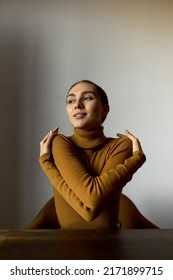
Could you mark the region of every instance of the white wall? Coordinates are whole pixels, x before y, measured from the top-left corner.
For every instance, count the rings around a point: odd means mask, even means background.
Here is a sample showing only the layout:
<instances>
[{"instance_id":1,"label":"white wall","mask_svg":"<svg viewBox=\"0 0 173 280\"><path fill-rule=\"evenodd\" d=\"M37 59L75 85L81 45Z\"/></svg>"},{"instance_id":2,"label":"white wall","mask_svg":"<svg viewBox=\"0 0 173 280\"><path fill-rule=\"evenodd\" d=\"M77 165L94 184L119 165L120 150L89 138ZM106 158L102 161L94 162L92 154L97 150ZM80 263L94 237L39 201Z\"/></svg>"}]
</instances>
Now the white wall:
<instances>
[{"instance_id":1,"label":"white wall","mask_svg":"<svg viewBox=\"0 0 173 280\"><path fill-rule=\"evenodd\" d=\"M173 228L173 222L173 128L172 124L173 114L172 108L173 98L173 1L163 0L130 0L85 1L79 0L29 1L1 0L0 5L0 90L1 94L0 107L0 124L1 130L0 145L1 149L0 174L1 181L0 212L0 228L13 228L22 227L30 221L52 194L52 188L38 165L39 142L43 135L52 128L58 125L61 133L71 134L72 130L65 115L65 100L66 92L72 83L83 78L92 80L100 84L107 92L110 100L111 110L105 125L105 131L108 136L115 136L117 132L123 132L127 128L140 138L148 160L123 191L130 196L145 216L163 228Z\"/></svg>"}]
</instances>

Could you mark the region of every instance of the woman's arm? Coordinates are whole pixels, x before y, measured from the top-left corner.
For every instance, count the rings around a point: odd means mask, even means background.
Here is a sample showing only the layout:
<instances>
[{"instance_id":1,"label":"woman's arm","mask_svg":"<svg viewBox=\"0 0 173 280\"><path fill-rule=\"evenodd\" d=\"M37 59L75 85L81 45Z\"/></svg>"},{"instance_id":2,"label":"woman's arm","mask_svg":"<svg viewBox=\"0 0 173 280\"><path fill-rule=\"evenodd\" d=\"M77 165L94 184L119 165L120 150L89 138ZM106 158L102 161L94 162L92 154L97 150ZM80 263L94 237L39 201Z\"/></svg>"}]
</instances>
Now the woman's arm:
<instances>
[{"instance_id":1,"label":"woman's arm","mask_svg":"<svg viewBox=\"0 0 173 280\"><path fill-rule=\"evenodd\" d=\"M126 183L130 180L133 175L141 166L145 160L145 156L142 151L141 146L139 149L139 141L135 137L128 133L127 135L129 138L133 136L133 147L135 144L137 148L134 148L133 152L133 156L126 160L123 164L115 165L115 160L111 159L113 158L108 159L101 173L94 177L91 175L81 161L75 150L75 148L67 138L59 135L54 139L52 148L54 160L55 164L63 178L67 184L70 188L76 195L86 206L94 211L96 209L107 202L112 195L114 191L118 191L124 187Z\"/></svg>"},{"instance_id":2,"label":"woman's arm","mask_svg":"<svg viewBox=\"0 0 173 280\"><path fill-rule=\"evenodd\" d=\"M92 221L93 219L97 217L99 209L93 211L85 206L82 202L69 187L66 183L62 177L60 173L52 161L52 157L50 153L44 153L44 154L40 156L39 161L42 168L44 172L47 176L48 177L51 184L71 207L88 222Z\"/></svg>"},{"instance_id":3,"label":"woman's arm","mask_svg":"<svg viewBox=\"0 0 173 280\"><path fill-rule=\"evenodd\" d=\"M110 185L113 188L108 189L108 193L107 194L103 192L96 198L98 199L100 198L100 203L95 204L93 200L93 207L90 207L85 204L85 200L84 203L70 188L65 181L56 167L51 161L51 155L47 153L48 154L43 154L39 159L42 168L45 173L48 177L50 181L53 186L60 194L73 209L87 221L89 222L95 219L97 216L101 211L104 205L109 198L113 196L113 195L116 190L115 186ZM122 164L116 167L122 168L122 170L119 170L122 175L126 173L126 172L125 168L123 171L123 166ZM119 181L122 178L119 174ZM131 179L130 175L126 180ZM91 197L95 194L93 193L92 192ZM126 161L128 165L128 162L130 159ZM109 182L109 178L107 178L108 180ZM82 194L83 196L83 191Z\"/></svg>"},{"instance_id":4,"label":"woman's arm","mask_svg":"<svg viewBox=\"0 0 173 280\"><path fill-rule=\"evenodd\" d=\"M69 187L64 180L53 162L53 159L51 151L52 142L53 138L57 135L58 129L59 128L55 128L55 129L50 131L42 140L40 143L40 154L39 161L42 168L45 173L48 177L53 187L57 189L59 193L72 208L82 216L85 220L89 222L93 220L97 215L97 211L93 211L85 206Z\"/></svg>"},{"instance_id":5,"label":"woman's arm","mask_svg":"<svg viewBox=\"0 0 173 280\"><path fill-rule=\"evenodd\" d=\"M66 179L64 178L62 173L55 167L54 163L51 162L51 158L50 154L43 154L40 158L40 163L44 171L49 178L52 184L69 204L85 219L89 221L93 219L97 215L98 211L109 199L117 189L121 188L128 182L135 171L142 165L145 160L145 157L142 151L134 151L134 155L130 158L123 164L118 165L117 167L105 172L106 171L102 170L101 174L94 178L89 174L81 163L79 159L69 143L66 139L61 136L57 136L54 140L55 144L57 139L60 145L55 145L57 154L58 152L61 165L65 167L63 167L63 172L65 175ZM62 161L61 153L63 150L66 154L66 161L63 157ZM49 138L53 137L51 132L48 137Z\"/></svg>"}]
</instances>

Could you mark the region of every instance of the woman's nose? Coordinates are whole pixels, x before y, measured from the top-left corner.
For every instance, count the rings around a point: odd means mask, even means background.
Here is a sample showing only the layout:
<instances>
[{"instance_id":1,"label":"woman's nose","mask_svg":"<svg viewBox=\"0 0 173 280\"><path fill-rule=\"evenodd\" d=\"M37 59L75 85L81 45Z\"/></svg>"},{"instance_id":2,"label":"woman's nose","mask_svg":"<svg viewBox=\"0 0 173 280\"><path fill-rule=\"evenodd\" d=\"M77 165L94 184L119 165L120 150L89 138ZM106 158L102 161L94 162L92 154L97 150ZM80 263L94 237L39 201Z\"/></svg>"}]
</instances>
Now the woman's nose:
<instances>
[{"instance_id":1,"label":"woman's nose","mask_svg":"<svg viewBox=\"0 0 173 280\"><path fill-rule=\"evenodd\" d=\"M76 110L77 109L81 109L85 107L84 106L82 102L81 101L77 101L75 105Z\"/></svg>"}]
</instances>

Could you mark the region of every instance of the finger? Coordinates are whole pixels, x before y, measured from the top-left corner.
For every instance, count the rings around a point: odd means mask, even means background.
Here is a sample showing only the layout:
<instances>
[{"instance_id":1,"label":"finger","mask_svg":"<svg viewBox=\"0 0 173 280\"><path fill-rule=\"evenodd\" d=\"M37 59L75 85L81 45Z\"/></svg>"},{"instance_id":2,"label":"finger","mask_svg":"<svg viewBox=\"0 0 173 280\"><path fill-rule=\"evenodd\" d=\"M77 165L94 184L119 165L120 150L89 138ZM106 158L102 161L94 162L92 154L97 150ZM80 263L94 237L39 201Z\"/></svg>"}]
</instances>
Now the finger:
<instances>
[{"instance_id":1,"label":"finger","mask_svg":"<svg viewBox=\"0 0 173 280\"><path fill-rule=\"evenodd\" d=\"M57 133L59 129L59 127L58 127L56 128L55 128L48 133L46 135L40 142L45 143L51 135L52 138L52 132L53 134L53 135Z\"/></svg>"},{"instance_id":2,"label":"finger","mask_svg":"<svg viewBox=\"0 0 173 280\"><path fill-rule=\"evenodd\" d=\"M121 138L124 137L126 137L126 135L119 133L117 133L117 136Z\"/></svg>"},{"instance_id":3,"label":"finger","mask_svg":"<svg viewBox=\"0 0 173 280\"><path fill-rule=\"evenodd\" d=\"M48 135L47 140L46 139L47 144L50 144L52 140L52 139L54 136L53 130L51 130Z\"/></svg>"},{"instance_id":4,"label":"finger","mask_svg":"<svg viewBox=\"0 0 173 280\"><path fill-rule=\"evenodd\" d=\"M54 129L53 130L53 134L54 136L58 133L59 127L58 127Z\"/></svg>"},{"instance_id":5,"label":"finger","mask_svg":"<svg viewBox=\"0 0 173 280\"><path fill-rule=\"evenodd\" d=\"M49 140L52 136L53 132L51 130L41 141L40 143L42 144L42 143L46 144L45 143L49 141Z\"/></svg>"},{"instance_id":6,"label":"finger","mask_svg":"<svg viewBox=\"0 0 173 280\"><path fill-rule=\"evenodd\" d=\"M49 133L39 142L41 143L45 143L46 142L48 138L50 133Z\"/></svg>"},{"instance_id":7,"label":"finger","mask_svg":"<svg viewBox=\"0 0 173 280\"><path fill-rule=\"evenodd\" d=\"M137 138L131 133L127 130L125 132L126 136L128 136L131 140L135 140L136 139L137 141Z\"/></svg>"},{"instance_id":8,"label":"finger","mask_svg":"<svg viewBox=\"0 0 173 280\"><path fill-rule=\"evenodd\" d=\"M60 127L55 127L53 130L53 132L58 132L59 128Z\"/></svg>"}]
</instances>

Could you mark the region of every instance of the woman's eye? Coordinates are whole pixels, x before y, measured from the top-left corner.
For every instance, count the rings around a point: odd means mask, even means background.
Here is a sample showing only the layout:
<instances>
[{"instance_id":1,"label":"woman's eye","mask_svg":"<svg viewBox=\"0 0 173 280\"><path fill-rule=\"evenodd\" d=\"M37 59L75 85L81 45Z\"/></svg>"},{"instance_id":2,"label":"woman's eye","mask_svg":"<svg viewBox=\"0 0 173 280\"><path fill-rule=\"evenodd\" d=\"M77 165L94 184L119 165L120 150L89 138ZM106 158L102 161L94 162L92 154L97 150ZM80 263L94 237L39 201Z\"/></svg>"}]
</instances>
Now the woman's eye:
<instances>
[{"instance_id":1,"label":"woman's eye","mask_svg":"<svg viewBox=\"0 0 173 280\"><path fill-rule=\"evenodd\" d=\"M69 99L68 101L67 99L67 104L72 104L76 101L73 99Z\"/></svg>"},{"instance_id":2,"label":"woman's eye","mask_svg":"<svg viewBox=\"0 0 173 280\"><path fill-rule=\"evenodd\" d=\"M93 99L92 97L84 97L84 101L85 100L89 101Z\"/></svg>"}]
</instances>

